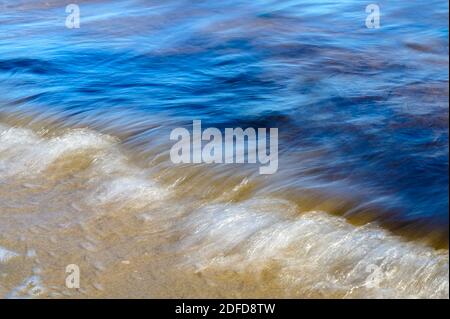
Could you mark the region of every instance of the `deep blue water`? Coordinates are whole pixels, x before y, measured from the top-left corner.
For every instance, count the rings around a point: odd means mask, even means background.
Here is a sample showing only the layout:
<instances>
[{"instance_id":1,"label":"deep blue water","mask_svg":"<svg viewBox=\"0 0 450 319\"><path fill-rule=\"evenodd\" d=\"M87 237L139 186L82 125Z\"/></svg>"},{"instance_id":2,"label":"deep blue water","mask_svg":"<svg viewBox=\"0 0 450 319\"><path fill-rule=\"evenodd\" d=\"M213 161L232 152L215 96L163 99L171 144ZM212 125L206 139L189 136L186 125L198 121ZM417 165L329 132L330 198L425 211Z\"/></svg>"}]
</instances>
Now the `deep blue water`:
<instances>
[{"instance_id":1,"label":"deep blue water","mask_svg":"<svg viewBox=\"0 0 450 319\"><path fill-rule=\"evenodd\" d=\"M0 7L0 113L35 114L37 120L55 116L62 120L95 125L99 130L132 131L130 139L144 140L157 118L171 119L172 123L188 123L194 119L201 119L205 125L224 127L278 127L280 131L280 171L273 179L273 187L282 192L288 189L320 189L350 197L364 198L361 205L375 204L401 220L415 221L448 230L448 77L448 1L379 1L382 25L378 30L365 27L367 1L155 1L77 1L81 9L81 29L65 28L65 1L23 1L1 1ZM161 127L157 134L168 139L170 131Z\"/></svg>"}]
</instances>

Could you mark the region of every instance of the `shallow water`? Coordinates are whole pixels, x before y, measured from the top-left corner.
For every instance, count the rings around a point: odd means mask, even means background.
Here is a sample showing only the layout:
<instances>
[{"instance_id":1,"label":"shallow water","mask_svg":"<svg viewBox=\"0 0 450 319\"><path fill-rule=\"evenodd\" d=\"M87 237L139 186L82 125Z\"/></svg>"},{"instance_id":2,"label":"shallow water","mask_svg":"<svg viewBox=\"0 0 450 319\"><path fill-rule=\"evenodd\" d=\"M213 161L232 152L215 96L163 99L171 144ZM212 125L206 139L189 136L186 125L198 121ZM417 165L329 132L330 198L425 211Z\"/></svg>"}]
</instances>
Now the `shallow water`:
<instances>
[{"instance_id":1,"label":"shallow water","mask_svg":"<svg viewBox=\"0 0 450 319\"><path fill-rule=\"evenodd\" d=\"M365 28L365 2L295 1L230 2L226 4L210 1L80 1L81 29L66 29L64 1L2 1L0 22L0 297L21 297L403 297L448 298L448 3L444 1L381 2L381 29ZM275 175L262 176L255 165L173 165L169 159L171 128L191 125L194 119L201 119L205 127L279 127L279 170ZM81 267L81 290L65 288L65 266L74 263ZM382 275L373 286L374 268Z\"/></svg>"}]
</instances>

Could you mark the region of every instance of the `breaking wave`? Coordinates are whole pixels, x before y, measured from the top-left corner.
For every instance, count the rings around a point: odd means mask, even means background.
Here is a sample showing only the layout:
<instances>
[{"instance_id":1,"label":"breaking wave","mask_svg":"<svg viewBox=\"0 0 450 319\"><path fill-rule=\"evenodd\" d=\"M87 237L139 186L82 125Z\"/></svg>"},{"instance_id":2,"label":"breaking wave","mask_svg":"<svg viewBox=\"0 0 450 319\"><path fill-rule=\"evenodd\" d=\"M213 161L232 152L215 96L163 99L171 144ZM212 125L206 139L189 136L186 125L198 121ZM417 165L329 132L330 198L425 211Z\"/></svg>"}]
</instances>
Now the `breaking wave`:
<instances>
[{"instance_id":1,"label":"breaking wave","mask_svg":"<svg viewBox=\"0 0 450 319\"><path fill-rule=\"evenodd\" d=\"M112 296L150 297L173 296L208 297L213 296L256 297L419 298L448 298L448 250L433 248L421 242L408 240L372 223L357 225L349 223L345 218L322 211L302 210L297 203L273 194L253 193L248 190L258 188L251 177L229 181L230 177L212 179L206 175L195 175L212 188L227 185L222 193L200 194L189 191L188 182L179 180L195 178L186 174L174 178L160 166L142 167L121 144L118 138L85 129L65 129L50 131L39 131L2 124L0 128L0 268L5 275L0 282L0 296L15 298L41 297ZM83 268L90 284L76 293L69 293L56 283L61 279L53 270L81 259Z\"/></svg>"}]
</instances>

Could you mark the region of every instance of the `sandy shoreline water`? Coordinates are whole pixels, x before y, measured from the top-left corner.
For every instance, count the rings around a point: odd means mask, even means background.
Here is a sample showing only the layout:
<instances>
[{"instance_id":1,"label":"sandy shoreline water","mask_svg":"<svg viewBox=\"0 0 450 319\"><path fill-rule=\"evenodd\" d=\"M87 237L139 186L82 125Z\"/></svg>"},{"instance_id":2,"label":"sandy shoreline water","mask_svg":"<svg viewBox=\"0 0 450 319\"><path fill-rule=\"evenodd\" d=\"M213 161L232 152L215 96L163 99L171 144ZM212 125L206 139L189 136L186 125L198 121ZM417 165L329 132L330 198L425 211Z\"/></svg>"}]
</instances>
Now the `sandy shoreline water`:
<instances>
[{"instance_id":1,"label":"sandy shoreline water","mask_svg":"<svg viewBox=\"0 0 450 319\"><path fill-rule=\"evenodd\" d=\"M373 224L353 226L342 218L318 211L301 211L295 203L277 197L253 195L251 181L244 178L239 182L225 179L219 184L211 184L212 188L220 187L229 191L199 195L189 191L189 181L182 187L176 182L168 187L157 172L136 167L120 149L116 139L87 130L67 130L61 135L42 137L28 129L1 125L0 168L2 172L0 184L1 224L0 246L5 252L1 264L0 296L5 297L51 297L55 298L116 297L159 298L166 297L309 297L336 298L403 297L448 298L448 250L436 250L418 242L408 242ZM79 265L81 272L81 288L77 291L64 288L65 266L73 263ZM374 265L380 268L381 278L378 286L373 287L370 267Z\"/></svg>"}]
</instances>

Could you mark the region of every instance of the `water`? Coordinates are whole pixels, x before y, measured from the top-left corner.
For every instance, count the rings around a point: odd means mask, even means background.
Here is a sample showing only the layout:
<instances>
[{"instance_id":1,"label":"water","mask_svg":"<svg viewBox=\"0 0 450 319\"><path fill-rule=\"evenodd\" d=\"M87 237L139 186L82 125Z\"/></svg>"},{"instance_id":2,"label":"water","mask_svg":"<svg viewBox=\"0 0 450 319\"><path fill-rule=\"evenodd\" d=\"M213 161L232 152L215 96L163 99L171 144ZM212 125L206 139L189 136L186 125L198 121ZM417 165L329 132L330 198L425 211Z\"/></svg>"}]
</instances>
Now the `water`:
<instances>
[{"instance_id":1,"label":"water","mask_svg":"<svg viewBox=\"0 0 450 319\"><path fill-rule=\"evenodd\" d=\"M65 1L0 1L0 274L0 296L5 297L169 297L448 297L448 3L444 1L381 1L381 29L366 29L365 1L233 1L223 4L216 1L77 1L81 9L81 29L66 29ZM203 127L279 127L279 171L272 176L258 175L258 165L173 165L169 159L171 128L191 125L193 119L202 120ZM78 292L64 288L64 268L71 263L79 264L84 284ZM375 265L383 275L375 287L370 277Z\"/></svg>"}]
</instances>

